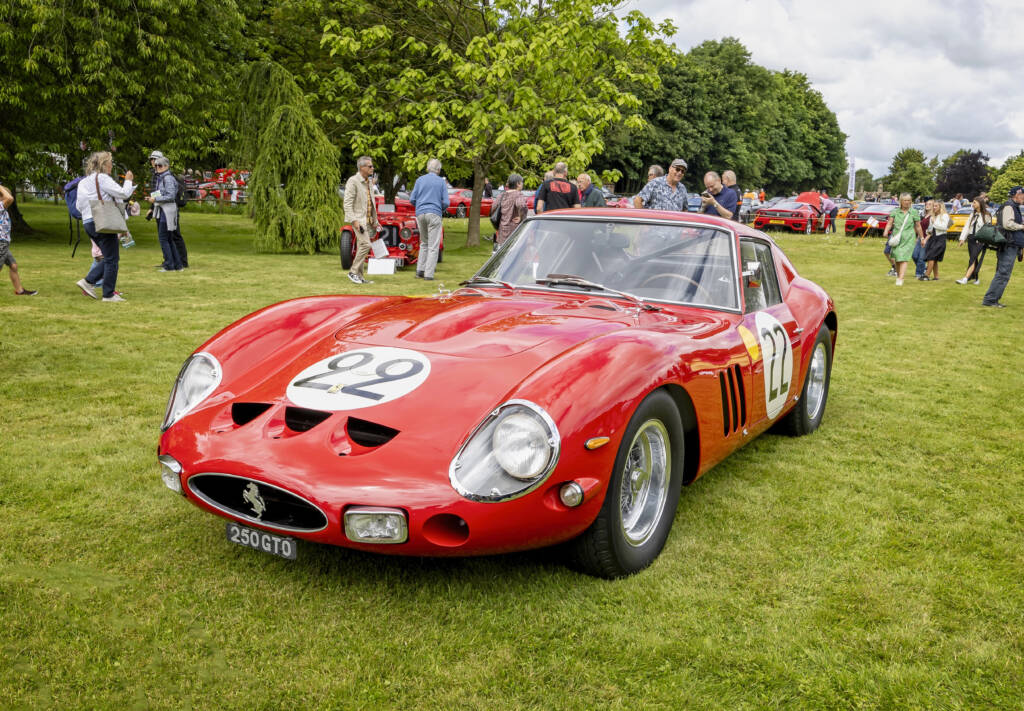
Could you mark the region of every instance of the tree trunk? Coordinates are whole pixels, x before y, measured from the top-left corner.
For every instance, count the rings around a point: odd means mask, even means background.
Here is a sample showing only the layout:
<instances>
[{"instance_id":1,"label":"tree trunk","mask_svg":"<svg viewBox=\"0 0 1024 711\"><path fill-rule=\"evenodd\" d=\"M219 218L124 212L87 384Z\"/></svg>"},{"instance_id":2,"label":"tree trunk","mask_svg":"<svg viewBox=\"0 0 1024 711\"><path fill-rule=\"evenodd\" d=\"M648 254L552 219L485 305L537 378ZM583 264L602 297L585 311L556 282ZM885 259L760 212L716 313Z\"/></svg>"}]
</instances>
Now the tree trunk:
<instances>
[{"instance_id":1,"label":"tree trunk","mask_svg":"<svg viewBox=\"0 0 1024 711\"><path fill-rule=\"evenodd\" d=\"M13 235L26 235L35 232L26 222L18 206L16 189L11 189L11 193L14 200L7 209L11 219Z\"/></svg>"},{"instance_id":2,"label":"tree trunk","mask_svg":"<svg viewBox=\"0 0 1024 711\"><path fill-rule=\"evenodd\" d=\"M482 195L484 183L486 177L484 167L480 161L474 160L473 193L469 215L469 219L466 243L467 247L474 247L480 245L480 219Z\"/></svg>"}]
</instances>

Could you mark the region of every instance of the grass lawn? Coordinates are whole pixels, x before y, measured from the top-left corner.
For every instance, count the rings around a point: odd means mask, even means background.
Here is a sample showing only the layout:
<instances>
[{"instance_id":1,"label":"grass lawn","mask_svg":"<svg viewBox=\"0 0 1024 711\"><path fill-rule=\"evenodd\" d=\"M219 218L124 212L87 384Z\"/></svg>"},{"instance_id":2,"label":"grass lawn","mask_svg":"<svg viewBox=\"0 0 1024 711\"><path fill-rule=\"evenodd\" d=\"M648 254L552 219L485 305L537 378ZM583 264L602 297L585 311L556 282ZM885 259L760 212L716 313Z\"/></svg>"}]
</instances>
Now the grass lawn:
<instances>
[{"instance_id":1,"label":"grass lawn","mask_svg":"<svg viewBox=\"0 0 1024 711\"><path fill-rule=\"evenodd\" d=\"M967 261L965 249L949 246L940 284L916 282L895 288L877 240L776 235L800 272L826 287L838 304L839 330L830 401L821 430L806 439L762 436L684 491L667 548L648 571L617 582L592 579L566 569L545 552L462 560L403 559L303 544L294 563L226 543L223 522L165 489L154 453L170 385L186 355L219 328L264 305L304 294L357 292L425 294L455 285L482 264L490 245L464 249L465 221L445 220L450 240L434 283L415 280L411 268L362 288L347 281L335 255L253 255L251 225L241 216L184 213L191 270L161 275L154 224L132 220L137 246L123 252L118 286L129 303L108 304L85 298L74 285L89 267L88 241L71 260L64 208L29 202L22 209L38 233L12 243L26 287L41 290L35 298L14 297L4 272L0 282L0 709L305 709L417 708L504 709L1020 708L1024 675L1024 337L1024 270L1010 282L1003 311L979 307L984 287L955 285ZM983 284L993 276L992 255L983 267Z\"/></svg>"}]
</instances>

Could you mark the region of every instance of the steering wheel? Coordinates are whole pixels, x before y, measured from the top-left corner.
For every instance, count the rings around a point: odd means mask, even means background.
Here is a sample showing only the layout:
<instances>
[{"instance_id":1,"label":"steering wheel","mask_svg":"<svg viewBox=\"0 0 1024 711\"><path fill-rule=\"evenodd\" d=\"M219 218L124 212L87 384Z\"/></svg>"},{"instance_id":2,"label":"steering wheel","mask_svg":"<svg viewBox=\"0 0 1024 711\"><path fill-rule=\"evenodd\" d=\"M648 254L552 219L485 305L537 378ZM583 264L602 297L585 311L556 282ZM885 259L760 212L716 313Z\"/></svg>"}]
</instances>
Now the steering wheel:
<instances>
[{"instance_id":1,"label":"steering wheel","mask_svg":"<svg viewBox=\"0 0 1024 711\"><path fill-rule=\"evenodd\" d=\"M641 283L639 287L646 287L652 282L661 279L677 279L693 285L699 293L703 294L709 303L713 303L714 299L708 290L698 282L687 276L671 272L666 272L653 275Z\"/></svg>"}]
</instances>

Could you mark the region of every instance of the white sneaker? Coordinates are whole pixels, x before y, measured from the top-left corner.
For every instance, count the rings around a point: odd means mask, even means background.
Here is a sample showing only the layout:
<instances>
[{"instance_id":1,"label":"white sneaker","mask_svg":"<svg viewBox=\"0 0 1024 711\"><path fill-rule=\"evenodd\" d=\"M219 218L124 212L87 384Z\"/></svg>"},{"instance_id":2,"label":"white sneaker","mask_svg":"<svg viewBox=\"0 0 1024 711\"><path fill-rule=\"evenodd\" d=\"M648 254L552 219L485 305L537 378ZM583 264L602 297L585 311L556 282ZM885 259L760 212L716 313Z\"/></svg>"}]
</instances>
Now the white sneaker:
<instances>
[{"instance_id":1,"label":"white sneaker","mask_svg":"<svg viewBox=\"0 0 1024 711\"><path fill-rule=\"evenodd\" d=\"M76 284L81 290L84 294L94 299L98 298L94 287L90 284L83 278L79 280Z\"/></svg>"},{"instance_id":2,"label":"white sneaker","mask_svg":"<svg viewBox=\"0 0 1024 711\"><path fill-rule=\"evenodd\" d=\"M956 280L956 283L962 285L966 284L969 281L965 278L961 278L961 279Z\"/></svg>"},{"instance_id":3,"label":"white sneaker","mask_svg":"<svg viewBox=\"0 0 1024 711\"><path fill-rule=\"evenodd\" d=\"M111 297L103 297L102 301L107 302L124 302L126 301L120 294L116 293Z\"/></svg>"},{"instance_id":4,"label":"white sneaker","mask_svg":"<svg viewBox=\"0 0 1024 711\"><path fill-rule=\"evenodd\" d=\"M972 282L974 285L978 285L980 284L980 280L976 279Z\"/></svg>"},{"instance_id":5,"label":"white sneaker","mask_svg":"<svg viewBox=\"0 0 1024 711\"><path fill-rule=\"evenodd\" d=\"M360 275L348 271L348 277L352 282L356 284L361 284L365 282Z\"/></svg>"},{"instance_id":6,"label":"white sneaker","mask_svg":"<svg viewBox=\"0 0 1024 711\"><path fill-rule=\"evenodd\" d=\"M903 279L896 278L895 285L898 286L902 286L903 284Z\"/></svg>"}]
</instances>

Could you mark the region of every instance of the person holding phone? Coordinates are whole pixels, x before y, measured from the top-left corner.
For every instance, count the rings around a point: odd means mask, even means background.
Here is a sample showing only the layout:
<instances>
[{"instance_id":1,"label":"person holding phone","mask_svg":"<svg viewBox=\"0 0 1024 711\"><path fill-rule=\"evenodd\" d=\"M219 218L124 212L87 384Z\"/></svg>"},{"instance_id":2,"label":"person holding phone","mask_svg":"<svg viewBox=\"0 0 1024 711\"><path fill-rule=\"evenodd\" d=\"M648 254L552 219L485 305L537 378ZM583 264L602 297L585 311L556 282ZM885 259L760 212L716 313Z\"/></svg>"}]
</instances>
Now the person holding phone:
<instances>
[{"instance_id":1,"label":"person holding phone","mask_svg":"<svg viewBox=\"0 0 1024 711\"><path fill-rule=\"evenodd\" d=\"M722 217L726 219L732 219L733 213L737 208L738 199L736 191L730 188L725 187L719 174L713 171L708 171L704 177L705 191L701 194L702 208L701 212Z\"/></svg>"},{"instance_id":2,"label":"person holding phone","mask_svg":"<svg viewBox=\"0 0 1024 711\"><path fill-rule=\"evenodd\" d=\"M357 244L356 253L347 277L355 284L373 283L364 278L363 271L370 248L370 242L378 227L378 219L370 181L374 171L373 160L368 156L361 156L357 161L357 173L350 177L346 183L344 194L344 210L346 222L351 225Z\"/></svg>"}]
</instances>

